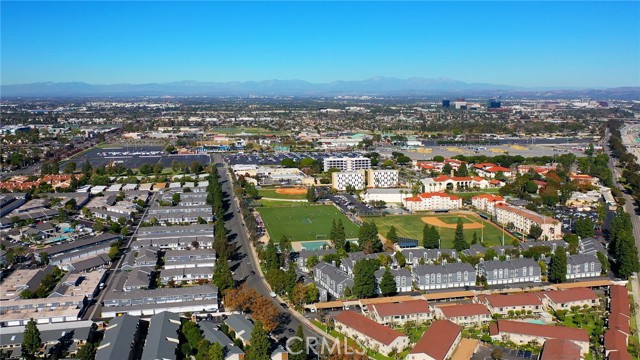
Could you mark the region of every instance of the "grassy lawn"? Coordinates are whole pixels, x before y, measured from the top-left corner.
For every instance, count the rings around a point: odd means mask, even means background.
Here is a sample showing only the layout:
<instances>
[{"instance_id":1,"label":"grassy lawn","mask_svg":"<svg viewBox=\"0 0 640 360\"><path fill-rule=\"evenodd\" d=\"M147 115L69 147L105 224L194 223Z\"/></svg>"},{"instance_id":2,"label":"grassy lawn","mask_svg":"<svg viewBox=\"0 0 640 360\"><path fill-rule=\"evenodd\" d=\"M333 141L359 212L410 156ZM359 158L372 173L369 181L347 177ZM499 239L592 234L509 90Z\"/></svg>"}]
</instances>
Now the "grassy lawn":
<instances>
[{"instance_id":1,"label":"grassy lawn","mask_svg":"<svg viewBox=\"0 0 640 360\"><path fill-rule=\"evenodd\" d=\"M384 235L388 232L391 226L395 226L398 236L422 240L423 229L425 224L421 218L429 215L394 215L396 216L375 217L367 218L367 221L373 221L377 226L380 233ZM469 217L475 222L480 222L485 226L484 231L481 229L468 229L464 230L466 241L470 243L474 232L476 232L479 239L484 235L484 241L487 246L501 245L502 233L501 229L488 222L479 218ZM455 228L439 228L442 241L442 248L453 248L453 241L455 234ZM438 216L443 222L455 224L457 221L457 216L447 215ZM511 244L513 237L505 233L504 239L505 244ZM471 220L463 218L463 222L472 222Z\"/></svg>"},{"instance_id":2,"label":"grassy lawn","mask_svg":"<svg viewBox=\"0 0 640 360\"><path fill-rule=\"evenodd\" d=\"M278 199L306 199L306 193L300 194L284 194L278 193L276 189L262 189L258 191L260 196L263 197Z\"/></svg>"},{"instance_id":3,"label":"grassy lawn","mask_svg":"<svg viewBox=\"0 0 640 360\"><path fill-rule=\"evenodd\" d=\"M314 206L274 207L268 207L258 208L270 237L276 241L280 240L284 234L293 241L307 241L324 240L328 239L331 229L332 221L341 219L344 225L347 238L356 238L358 235L358 226L354 224L339 211L335 207L327 205L318 205ZM324 235L321 239L317 235Z\"/></svg>"}]
</instances>

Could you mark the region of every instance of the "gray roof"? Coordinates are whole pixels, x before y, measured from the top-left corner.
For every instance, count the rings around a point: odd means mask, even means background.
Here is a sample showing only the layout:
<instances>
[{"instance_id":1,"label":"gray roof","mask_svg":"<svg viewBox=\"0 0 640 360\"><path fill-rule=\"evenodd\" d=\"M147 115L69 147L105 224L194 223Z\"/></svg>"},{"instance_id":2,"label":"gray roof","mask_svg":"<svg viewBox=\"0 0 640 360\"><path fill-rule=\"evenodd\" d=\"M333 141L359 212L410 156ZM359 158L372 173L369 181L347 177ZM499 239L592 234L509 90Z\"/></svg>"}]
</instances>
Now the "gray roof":
<instances>
[{"instance_id":1,"label":"gray roof","mask_svg":"<svg viewBox=\"0 0 640 360\"><path fill-rule=\"evenodd\" d=\"M463 253L468 256L476 256L481 254L485 254L487 250L488 249L480 244L476 243L476 244L471 245L469 249L463 250Z\"/></svg>"},{"instance_id":2,"label":"gray roof","mask_svg":"<svg viewBox=\"0 0 640 360\"><path fill-rule=\"evenodd\" d=\"M518 246L520 246L522 250L526 250L532 247L539 246L544 246L549 248L553 250L555 247L560 246L564 248L568 247L567 246L567 243L563 240L550 240L548 241L539 241L523 242Z\"/></svg>"},{"instance_id":3,"label":"gray roof","mask_svg":"<svg viewBox=\"0 0 640 360\"><path fill-rule=\"evenodd\" d=\"M470 264L461 262L457 262L453 263L448 263L444 265L427 264L425 265L413 267L412 270L416 275L421 276L428 274L438 274L436 273L444 274L455 273L459 271L463 272L466 271L471 272L475 272L475 269Z\"/></svg>"},{"instance_id":4,"label":"gray roof","mask_svg":"<svg viewBox=\"0 0 640 360\"><path fill-rule=\"evenodd\" d=\"M239 338L246 342L250 342L251 334L254 326L252 322L247 319L242 315L236 314L230 314L225 321L225 322L236 334Z\"/></svg>"},{"instance_id":5,"label":"gray roof","mask_svg":"<svg viewBox=\"0 0 640 360\"><path fill-rule=\"evenodd\" d=\"M176 351L179 341L179 337L178 333L180 326L180 318L179 314L167 312L162 312L151 317L146 341L141 359L144 360L177 359Z\"/></svg>"},{"instance_id":6,"label":"gray roof","mask_svg":"<svg viewBox=\"0 0 640 360\"><path fill-rule=\"evenodd\" d=\"M97 267L107 264L111 261L107 254L99 254L99 255L83 260L76 262L72 263L71 265L75 271L80 272Z\"/></svg>"},{"instance_id":7,"label":"gray roof","mask_svg":"<svg viewBox=\"0 0 640 360\"><path fill-rule=\"evenodd\" d=\"M93 322L89 320L69 323L38 324L38 328L40 332L40 336L43 343L54 343L62 339L72 339L75 341L86 341L89 336ZM7 346L11 345L18 346L22 343L25 326L17 326L13 327L3 327L0 333L0 343L3 346Z\"/></svg>"},{"instance_id":8,"label":"gray roof","mask_svg":"<svg viewBox=\"0 0 640 360\"><path fill-rule=\"evenodd\" d=\"M523 267L533 267L538 270L536 273L540 273L539 269L540 267L538 263L534 259L528 258L517 258L503 261L499 260L486 261L478 265L482 267L487 271L491 271L495 269L503 269L508 266L514 269L519 269Z\"/></svg>"},{"instance_id":9,"label":"gray roof","mask_svg":"<svg viewBox=\"0 0 640 360\"><path fill-rule=\"evenodd\" d=\"M100 344L102 347L97 350L95 360L129 359L132 352L135 346L136 335L138 331L139 319L135 317L126 314L112 319L104 333L104 337Z\"/></svg>"},{"instance_id":10,"label":"gray roof","mask_svg":"<svg viewBox=\"0 0 640 360\"><path fill-rule=\"evenodd\" d=\"M124 286L127 287L146 288L150 286L151 279L150 275L152 271L150 268L136 268L129 273L126 281Z\"/></svg>"},{"instance_id":11,"label":"gray roof","mask_svg":"<svg viewBox=\"0 0 640 360\"><path fill-rule=\"evenodd\" d=\"M105 299L127 299L148 298L158 296L184 295L188 294L197 295L202 294L217 293L217 287L213 285L199 285L195 286L192 286L180 288L158 288L151 290L136 290L128 292L122 292L116 291L109 293L105 296Z\"/></svg>"},{"instance_id":12,"label":"gray roof","mask_svg":"<svg viewBox=\"0 0 640 360\"><path fill-rule=\"evenodd\" d=\"M208 233L213 234L214 228L212 224L193 224L191 225L163 226L140 227L137 233L138 237L151 237L155 238L159 236L166 237L178 237L202 235Z\"/></svg>"},{"instance_id":13,"label":"gray roof","mask_svg":"<svg viewBox=\"0 0 640 360\"><path fill-rule=\"evenodd\" d=\"M53 273L55 266L49 265L44 268L39 270L26 284L28 288L32 291L36 289L42 282L45 277L50 274Z\"/></svg>"},{"instance_id":14,"label":"gray roof","mask_svg":"<svg viewBox=\"0 0 640 360\"><path fill-rule=\"evenodd\" d=\"M164 269L160 271L160 278L168 277L169 276L171 277L187 275L187 274L196 275L213 274L215 268L211 267L197 267L193 268L180 268Z\"/></svg>"},{"instance_id":15,"label":"gray roof","mask_svg":"<svg viewBox=\"0 0 640 360\"><path fill-rule=\"evenodd\" d=\"M583 254L577 254L569 256L567 260L568 264L581 264L593 262L598 263L600 263L598 259L595 255Z\"/></svg>"},{"instance_id":16,"label":"gray roof","mask_svg":"<svg viewBox=\"0 0 640 360\"><path fill-rule=\"evenodd\" d=\"M390 269L390 272L394 278L399 276L404 277L410 277L411 275L410 271L406 269ZM375 277L379 279L382 278L383 274L385 273L386 269L380 269L375 272Z\"/></svg>"},{"instance_id":17,"label":"gray roof","mask_svg":"<svg viewBox=\"0 0 640 360\"><path fill-rule=\"evenodd\" d=\"M606 250L602 243L598 239L590 238L581 239L579 243L580 245L580 254L586 254L595 255L598 251L606 255Z\"/></svg>"},{"instance_id":18,"label":"gray roof","mask_svg":"<svg viewBox=\"0 0 640 360\"><path fill-rule=\"evenodd\" d=\"M213 322L207 321L202 321L198 324L203 333L203 337L207 340L212 343L218 343L224 348L225 354L225 358L229 358L229 355L242 354L244 353L239 347L235 346L232 340L220 330L217 327Z\"/></svg>"},{"instance_id":19,"label":"gray roof","mask_svg":"<svg viewBox=\"0 0 640 360\"><path fill-rule=\"evenodd\" d=\"M101 243L106 242L111 242L116 241L121 239L121 236L107 233L99 235L74 241L75 242L66 243L59 245L54 246L41 250L48 253L50 257L61 253L65 253L77 249L82 248Z\"/></svg>"}]
</instances>

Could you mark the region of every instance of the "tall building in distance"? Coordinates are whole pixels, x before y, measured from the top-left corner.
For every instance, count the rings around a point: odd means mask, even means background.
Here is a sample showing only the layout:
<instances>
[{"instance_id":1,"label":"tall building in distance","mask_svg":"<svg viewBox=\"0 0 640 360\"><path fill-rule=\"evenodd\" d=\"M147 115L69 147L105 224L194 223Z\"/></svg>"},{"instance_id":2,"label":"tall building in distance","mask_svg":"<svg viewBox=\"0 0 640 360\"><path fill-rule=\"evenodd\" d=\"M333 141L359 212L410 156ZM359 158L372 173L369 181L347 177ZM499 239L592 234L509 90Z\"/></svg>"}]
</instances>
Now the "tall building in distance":
<instances>
[{"instance_id":1,"label":"tall building in distance","mask_svg":"<svg viewBox=\"0 0 640 360\"><path fill-rule=\"evenodd\" d=\"M331 157L329 158L325 158L323 162L324 167L324 171L328 171L328 170L333 168L342 171L349 171L366 170L371 168L371 160L366 157Z\"/></svg>"},{"instance_id":2,"label":"tall building in distance","mask_svg":"<svg viewBox=\"0 0 640 360\"><path fill-rule=\"evenodd\" d=\"M498 100L493 99L488 101L487 106L488 109L496 109L501 108L501 102Z\"/></svg>"},{"instance_id":3,"label":"tall building in distance","mask_svg":"<svg viewBox=\"0 0 640 360\"><path fill-rule=\"evenodd\" d=\"M450 106L450 100L442 100L442 107L445 108L449 108Z\"/></svg>"}]
</instances>

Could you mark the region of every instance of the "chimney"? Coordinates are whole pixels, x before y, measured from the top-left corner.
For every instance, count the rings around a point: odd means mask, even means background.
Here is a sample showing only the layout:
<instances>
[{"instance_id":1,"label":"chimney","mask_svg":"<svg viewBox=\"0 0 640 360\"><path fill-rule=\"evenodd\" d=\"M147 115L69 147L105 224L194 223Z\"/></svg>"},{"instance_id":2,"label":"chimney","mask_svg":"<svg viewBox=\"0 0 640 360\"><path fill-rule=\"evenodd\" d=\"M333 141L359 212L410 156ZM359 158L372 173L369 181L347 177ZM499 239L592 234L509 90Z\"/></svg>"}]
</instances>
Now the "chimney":
<instances>
[{"instance_id":1,"label":"chimney","mask_svg":"<svg viewBox=\"0 0 640 360\"><path fill-rule=\"evenodd\" d=\"M455 176L454 175L454 170L452 167L450 174L451 177Z\"/></svg>"}]
</instances>

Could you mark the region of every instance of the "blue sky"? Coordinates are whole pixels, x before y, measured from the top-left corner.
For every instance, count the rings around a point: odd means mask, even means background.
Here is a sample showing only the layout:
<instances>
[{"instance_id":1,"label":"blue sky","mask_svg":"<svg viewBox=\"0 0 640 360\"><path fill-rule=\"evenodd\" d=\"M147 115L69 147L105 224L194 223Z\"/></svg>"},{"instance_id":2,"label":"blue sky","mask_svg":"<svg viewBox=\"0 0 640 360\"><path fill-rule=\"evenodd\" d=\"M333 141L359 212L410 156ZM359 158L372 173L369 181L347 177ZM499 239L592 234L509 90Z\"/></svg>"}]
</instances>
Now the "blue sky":
<instances>
[{"instance_id":1,"label":"blue sky","mask_svg":"<svg viewBox=\"0 0 640 360\"><path fill-rule=\"evenodd\" d=\"M640 2L506 2L235 2L17 2L1 1L1 84L10 84L46 81L81 81L91 83L140 83L188 80L207 81L237 81L279 79L300 79L315 82L328 82L336 80L359 80L377 76L438 78L444 77L465 81L533 87L595 87L640 86Z\"/></svg>"}]
</instances>

